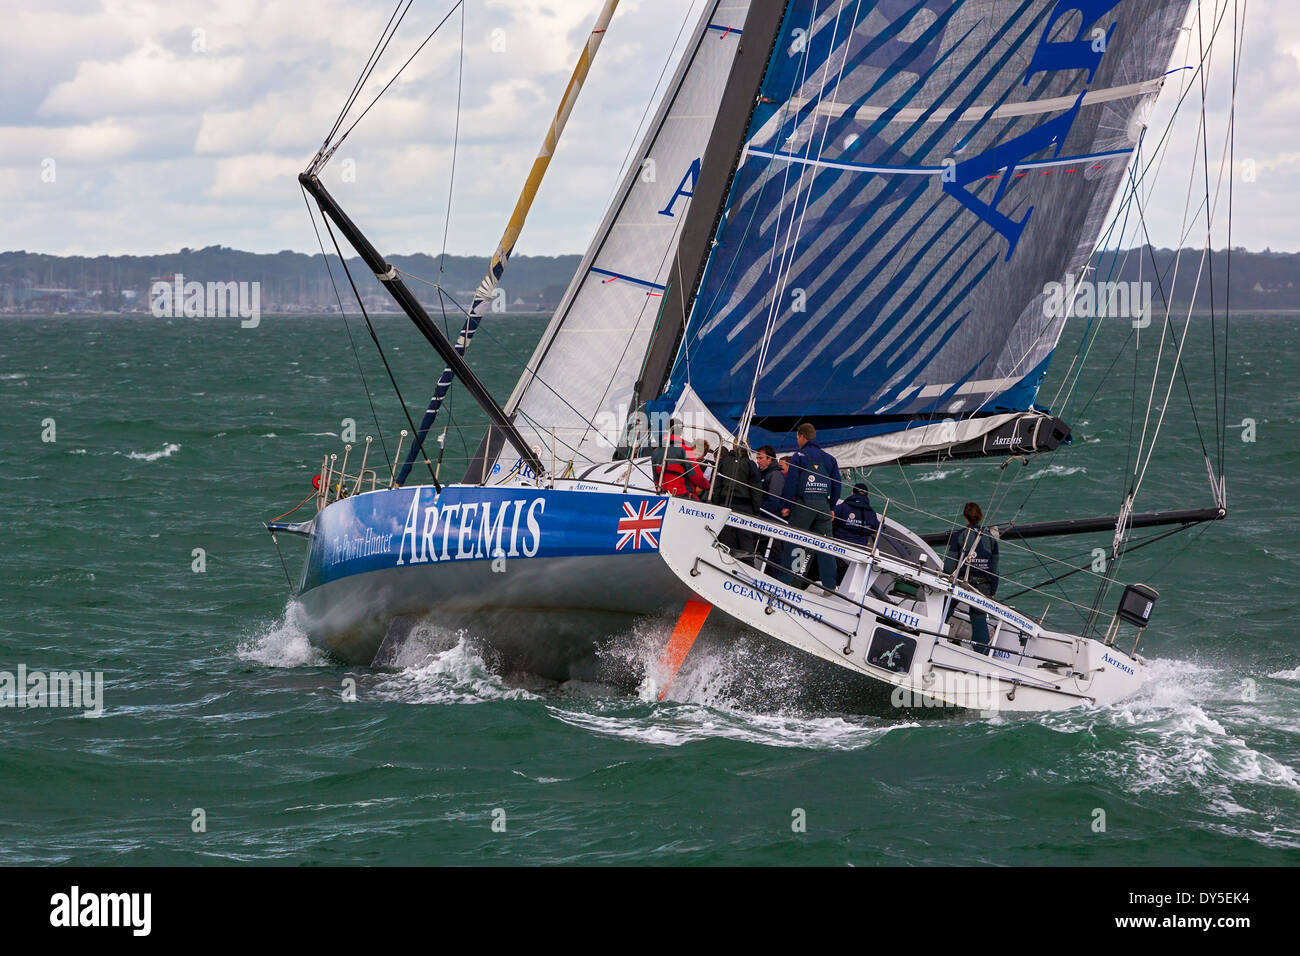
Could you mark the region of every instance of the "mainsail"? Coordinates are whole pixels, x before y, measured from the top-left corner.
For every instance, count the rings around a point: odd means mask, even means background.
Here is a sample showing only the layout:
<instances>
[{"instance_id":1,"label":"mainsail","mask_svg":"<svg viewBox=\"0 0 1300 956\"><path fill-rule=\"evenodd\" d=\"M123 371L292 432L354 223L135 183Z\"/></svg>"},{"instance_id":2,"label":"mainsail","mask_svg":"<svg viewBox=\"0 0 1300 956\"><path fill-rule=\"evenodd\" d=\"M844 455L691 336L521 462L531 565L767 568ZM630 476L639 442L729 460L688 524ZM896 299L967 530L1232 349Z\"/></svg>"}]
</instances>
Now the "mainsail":
<instances>
[{"instance_id":1,"label":"mainsail","mask_svg":"<svg viewBox=\"0 0 1300 956\"><path fill-rule=\"evenodd\" d=\"M707 0L660 106L585 257L506 407L519 429L548 462L553 448L557 462L605 462L612 458L612 443L627 415L639 369L663 305L663 293L737 51L743 40L751 0ZM469 473L476 480L497 453L489 441ZM501 459L507 469L517 455Z\"/></svg>"},{"instance_id":2,"label":"mainsail","mask_svg":"<svg viewBox=\"0 0 1300 956\"><path fill-rule=\"evenodd\" d=\"M810 419L844 464L871 464L959 446L974 454L1008 450L981 438L1044 418L1033 408L1062 327L1066 311L1047 308L1049 283L1067 283L1080 273L1093 250L1138 142L1146 107L1158 91L1190 0L790 0L715 238L659 406L763 445L791 446L796 424Z\"/></svg>"}]
</instances>

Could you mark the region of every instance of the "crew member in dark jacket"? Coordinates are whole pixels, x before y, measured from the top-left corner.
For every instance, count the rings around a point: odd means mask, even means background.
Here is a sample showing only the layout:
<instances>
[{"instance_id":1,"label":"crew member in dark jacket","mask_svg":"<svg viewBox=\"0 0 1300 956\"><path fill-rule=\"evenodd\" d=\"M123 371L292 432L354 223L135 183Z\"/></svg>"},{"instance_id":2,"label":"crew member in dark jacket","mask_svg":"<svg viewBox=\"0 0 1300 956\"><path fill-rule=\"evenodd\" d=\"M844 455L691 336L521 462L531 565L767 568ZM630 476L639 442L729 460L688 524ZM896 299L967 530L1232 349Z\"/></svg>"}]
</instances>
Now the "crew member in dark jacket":
<instances>
[{"instance_id":1,"label":"crew member in dark jacket","mask_svg":"<svg viewBox=\"0 0 1300 956\"><path fill-rule=\"evenodd\" d=\"M866 483L858 483L853 486L853 494L834 507L834 538L862 547L870 548L876 531L879 526L878 516L870 504L868 490Z\"/></svg>"},{"instance_id":2,"label":"crew member in dark jacket","mask_svg":"<svg viewBox=\"0 0 1300 956\"><path fill-rule=\"evenodd\" d=\"M983 511L977 502L967 502L962 513L967 527L951 532L943 571L950 574L960 569L959 579L965 579L975 591L990 597L995 596L998 584L998 540L990 531L982 527ZM972 646L979 652L988 656L990 639L986 612L969 605L968 609L972 633Z\"/></svg>"},{"instance_id":3,"label":"crew member in dark jacket","mask_svg":"<svg viewBox=\"0 0 1300 956\"><path fill-rule=\"evenodd\" d=\"M776 459L775 449L770 445L763 445L756 453L756 462L760 473L763 495L760 511L767 512L766 517L784 520L781 511L789 505L782 500L784 474Z\"/></svg>"},{"instance_id":4,"label":"crew member in dark jacket","mask_svg":"<svg viewBox=\"0 0 1300 956\"><path fill-rule=\"evenodd\" d=\"M816 431L811 423L803 423L795 430L800 451L791 456L784 495L794 503L789 510L789 523L792 527L830 538L833 530L833 510L840 497L841 481L837 460L816 444ZM832 556L823 552L816 552L818 576L826 593L836 589L836 563ZM780 563L787 573L782 578L789 583L794 583L793 571L794 547L786 547Z\"/></svg>"},{"instance_id":5,"label":"crew member in dark jacket","mask_svg":"<svg viewBox=\"0 0 1300 956\"><path fill-rule=\"evenodd\" d=\"M723 448L718 456L711 499L712 503L727 507L740 514L757 515L763 502L762 480L756 463L750 458L747 446L741 443L734 449ZM754 532L727 525L719 535L719 542L739 553L743 561L752 565L758 537Z\"/></svg>"},{"instance_id":6,"label":"crew member in dark jacket","mask_svg":"<svg viewBox=\"0 0 1300 956\"><path fill-rule=\"evenodd\" d=\"M756 453L756 461L762 480L763 497L759 518L782 523L787 519L781 513L789 505L782 497L785 478L785 473L776 458L776 452L772 445L763 445ZM760 568L765 571L778 565L781 555L782 541L764 536L759 539L756 545L756 550L759 555L766 556L767 564Z\"/></svg>"},{"instance_id":7,"label":"crew member in dark jacket","mask_svg":"<svg viewBox=\"0 0 1300 956\"><path fill-rule=\"evenodd\" d=\"M856 483L853 488L853 494L834 507L833 532L835 538L866 549L871 548L879 523L878 516L870 504L867 486L863 483ZM848 562L836 557L838 581L842 582L848 570Z\"/></svg>"}]
</instances>

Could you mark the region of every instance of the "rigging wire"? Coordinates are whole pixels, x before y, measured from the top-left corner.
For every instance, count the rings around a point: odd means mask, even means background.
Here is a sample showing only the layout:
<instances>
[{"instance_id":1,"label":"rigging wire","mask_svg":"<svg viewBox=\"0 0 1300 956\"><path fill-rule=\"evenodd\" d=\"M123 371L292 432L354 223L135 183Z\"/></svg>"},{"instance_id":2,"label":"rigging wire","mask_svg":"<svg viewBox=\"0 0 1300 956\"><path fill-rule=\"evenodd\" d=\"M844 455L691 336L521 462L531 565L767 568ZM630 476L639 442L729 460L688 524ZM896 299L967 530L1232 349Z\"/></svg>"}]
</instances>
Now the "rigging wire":
<instances>
[{"instance_id":1,"label":"rigging wire","mask_svg":"<svg viewBox=\"0 0 1300 956\"><path fill-rule=\"evenodd\" d=\"M379 419L374 403L373 393L368 384L343 303L335 281L331 265L316 225L315 215L304 188L302 193L309 215L331 283L353 354L374 421L381 448L384 452L385 459L391 470L392 462L387 449Z\"/></svg>"},{"instance_id":2,"label":"rigging wire","mask_svg":"<svg viewBox=\"0 0 1300 956\"><path fill-rule=\"evenodd\" d=\"M321 210L326 227L363 316L370 335L377 349L405 417L414 435L414 426L407 406L402 396L385 353L383 349L346 260L343 255L328 219ZM437 478L426 459L430 474L437 486ZM384 455L388 458L386 447Z\"/></svg>"},{"instance_id":3,"label":"rigging wire","mask_svg":"<svg viewBox=\"0 0 1300 956\"><path fill-rule=\"evenodd\" d=\"M1151 462L1168 407L1175 380L1181 377L1188 400L1216 504L1222 506L1221 480L1216 479L1208 450L1206 446L1182 357L1207 256L1211 250L1212 226L1217 205L1217 196L1211 201L1208 185L1208 141L1210 133L1205 108L1206 90L1204 79L1213 51L1214 41L1226 18L1227 2L1218 13L1208 48L1201 42L1200 59L1195 75L1201 78L1200 87L1202 100L1197 132L1197 146L1201 146L1204 169L1205 196L1188 222L1195 180L1194 166L1189 179L1183 226L1180 230L1179 248L1171 264L1172 276L1170 293L1167 297L1147 228L1147 217L1139 199L1135 198L1138 205L1141 225L1156 282L1165 306L1165 318L1152 376L1152 383L1130 484L1112 545L1112 552L1117 568L1123 553L1121 546L1128 532L1126 521ZM1181 341L1172 320L1172 291L1178 280L1182 246L1203 210L1206 217L1206 245L1193 287ZM1170 336L1174 343L1173 366L1149 446L1146 437L1155 400L1156 386L1161 377L1161 363L1166 335ZM1088 626L1097 618L1110 586L1105 583L1098 588ZM1198 0L1197 15L1198 36L1203 36L1202 28L1204 9ZM1221 431L1226 425L1220 412L1217 393L1215 399L1216 420ZM1228 153L1231 137L1231 131L1225 139L1224 154ZM1221 163L1218 182L1221 188L1223 167ZM1234 35L1234 56L1239 42Z\"/></svg>"},{"instance_id":4,"label":"rigging wire","mask_svg":"<svg viewBox=\"0 0 1300 956\"><path fill-rule=\"evenodd\" d=\"M755 410L758 383L761 378L779 312L779 306L795 262L795 252L801 237L808 207L811 202L816 175L811 166L805 165L801 170L795 184L795 194L777 273L777 279L772 288L772 297L763 337L757 358L749 396L742 414L737 433L741 441L746 441ZM848 59L852 36L852 25L844 47L834 87L830 92L832 103L840 89ZM831 125L829 119L823 126L817 156L823 154ZM828 48L835 51L841 17L837 13ZM831 61L829 55L823 65L820 91L826 91ZM805 151L805 160L811 156L814 134L810 133ZM849 23L855 26L861 5L859 0ZM780 229L774 231L772 254L775 254ZM795 210L799 210L797 227L795 223ZM804 190L804 179L808 179L806 196ZM803 194L803 206L799 209L800 196ZM815 23L817 12L815 7L812 19Z\"/></svg>"},{"instance_id":5,"label":"rigging wire","mask_svg":"<svg viewBox=\"0 0 1300 956\"><path fill-rule=\"evenodd\" d=\"M331 141L354 104L364 85L369 79L412 4L414 0L399 0L382 32L336 119L329 131L316 155L320 158L328 149ZM398 12L402 7L404 1L407 7L398 18Z\"/></svg>"},{"instance_id":6,"label":"rigging wire","mask_svg":"<svg viewBox=\"0 0 1300 956\"><path fill-rule=\"evenodd\" d=\"M324 156L325 161L339 147L374 106L386 93L416 57L441 29L450 18L457 8L462 7L464 0L457 0L439 22L405 61L393 76L381 89L362 112L332 144Z\"/></svg>"},{"instance_id":7,"label":"rigging wire","mask_svg":"<svg viewBox=\"0 0 1300 956\"><path fill-rule=\"evenodd\" d=\"M690 22L698 18L692 16L694 3L687 9L666 59L645 106L635 134L631 141L619 168L620 172L611 190L605 208L610 208L618 195L620 187L624 185L631 172L630 161L634 151L643 138L641 131L655 101L658 90L669 67L673 62L676 49ZM601 394L600 400L596 407L600 408L604 405L623 366L623 362L637 337L650 305L654 297L647 295L625 339L617 361L612 363L610 375ZM684 227L686 216L677 217L672 240L666 244L656 275L662 275L665 266L674 252L680 253L678 240ZM570 449L580 456L580 450L592 430L600 431L594 423L594 417L580 416L588 427L578 439L578 446ZM662 318L662 305L655 313L648 341L653 342ZM698 55L707 37L707 29L700 37L700 43L689 52L692 58ZM551 344L562 334L563 321L549 338ZM645 362L648 357L648 350L636 380L640 381L644 372ZM570 305L577 294L577 290L566 304ZM663 304L667 299L661 295L657 300ZM561 310L567 315L568 309L557 310L557 316ZM523 403L522 394L516 408ZM682 57L687 56L687 51L683 50ZM629 189L624 200L631 195ZM629 414L634 413L636 409L630 409Z\"/></svg>"}]
</instances>

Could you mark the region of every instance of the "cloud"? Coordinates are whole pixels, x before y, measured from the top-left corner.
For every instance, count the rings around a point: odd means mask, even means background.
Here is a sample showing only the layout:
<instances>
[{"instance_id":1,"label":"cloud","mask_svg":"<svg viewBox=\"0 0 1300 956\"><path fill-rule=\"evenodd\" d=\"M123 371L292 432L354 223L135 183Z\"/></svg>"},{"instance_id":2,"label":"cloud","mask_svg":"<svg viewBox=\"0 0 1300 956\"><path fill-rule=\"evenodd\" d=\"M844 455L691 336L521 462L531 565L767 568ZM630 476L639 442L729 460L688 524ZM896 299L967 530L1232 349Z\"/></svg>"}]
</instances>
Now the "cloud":
<instances>
[{"instance_id":1,"label":"cloud","mask_svg":"<svg viewBox=\"0 0 1300 956\"><path fill-rule=\"evenodd\" d=\"M328 131L392 10L394 0L319 0L306 11L298 0L51 0L12 11L0 40L0 196L5 200L0 246L63 253L146 253L218 243L257 251L314 250L315 242L295 179ZM449 251L484 254L494 248L602 0L472 0L465 5L462 77L459 9L344 143L327 172L328 184L388 252L436 251L442 240L454 156ZM521 239L520 252L582 252L602 214L680 29L696 20L704 0L623 0ZM1238 103L1236 161L1253 160L1255 179L1234 181L1234 242L1254 247L1297 248L1291 211L1300 205L1300 8L1286 0L1251 0ZM1169 160L1146 204L1153 241L1168 245L1177 239L1187 194L1189 163L1197 154L1198 109L1186 109L1168 138ZM453 0L417 0L353 111L358 114L450 8ZM1215 163L1227 120L1228 59L1224 55L1211 73L1210 154ZM1152 118L1152 129L1163 128L1173 98L1165 95ZM41 181L42 159L59 163L56 183Z\"/></svg>"}]
</instances>

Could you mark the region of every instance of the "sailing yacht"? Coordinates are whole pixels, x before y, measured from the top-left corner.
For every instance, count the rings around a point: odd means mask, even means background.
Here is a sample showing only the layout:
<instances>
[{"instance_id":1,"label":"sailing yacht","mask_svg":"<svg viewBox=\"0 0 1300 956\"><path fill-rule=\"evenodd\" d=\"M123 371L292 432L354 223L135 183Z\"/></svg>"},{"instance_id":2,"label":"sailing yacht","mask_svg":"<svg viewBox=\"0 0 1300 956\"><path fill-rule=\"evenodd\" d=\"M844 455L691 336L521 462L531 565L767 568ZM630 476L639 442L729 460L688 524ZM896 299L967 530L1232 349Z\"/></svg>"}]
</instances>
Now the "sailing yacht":
<instances>
[{"instance_id":1,"label":"sailing yacht","mask_svg":"<svg viewBox=\"0 0 1300 956\"><path fill-rule=\"evenodd\" d=\"M907 704L1033 711L1106 704L1133 694L1147 674L1136 646L1157 602L1155 589L1127 585L1113 614L1089 634L1070 633L977 590L962 567L944 570L945 532L916 534L887 503L873 544L859 547L792 528L777 518L662 494L659 461L667 421L688 440L793 451L795 427L807 420L843 468L981 458L1000 460L1052 451L1070 440L1070 426L1036 402L1066 316L1046 307L1050 286L1083 276L1133 162L1151 104L1162 88L1190 0L708 0L589 248L513 392L501 404L477 378L464 356L512 252L533 194L618 4L603 9L501 245L454 344L320 180L338 141L328 139L299 179L329 229L341 232L446 364L425 416L386 475L371 466L371 445L324 458L313 518L267 526L308 540L296 597L310 639L350 663L368 665L413 617L475 623L516 667L559 680L594 675L598 643L646 616L678 621L662 657L669 682L704 626L755 634L844 677L897 691ZM432 469L425 443L448 387L468 391L492 422L462 480L444 483ZM1212 508L1139 514L1131 488L1120 515L992 529L1006 540L1110 530L1118 557L1132 528L1215 520L1227 514L1220 482ZM790 584L762 554L739 554L722 542L729 526L804 552L831 552L848 570L832 592ZM971 614L988 616L991 647L972 642Z\"/></svg>"}]
</instances>

